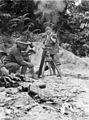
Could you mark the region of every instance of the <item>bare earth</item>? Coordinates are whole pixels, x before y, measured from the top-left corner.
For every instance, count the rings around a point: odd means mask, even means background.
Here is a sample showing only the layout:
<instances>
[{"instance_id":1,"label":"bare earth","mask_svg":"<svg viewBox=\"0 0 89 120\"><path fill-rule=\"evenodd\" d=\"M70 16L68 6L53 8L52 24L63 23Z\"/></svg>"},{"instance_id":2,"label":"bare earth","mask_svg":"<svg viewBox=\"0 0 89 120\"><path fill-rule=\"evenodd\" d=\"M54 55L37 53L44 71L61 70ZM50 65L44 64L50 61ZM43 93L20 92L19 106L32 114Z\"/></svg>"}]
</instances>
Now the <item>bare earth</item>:
<instances>
[{"instance_id":1,"label":"bare earth","mask_svg":"<svg viewBox=\"0 0 89 120\"><path fill-rule=\"evenodd\" d=\"M62 74L62 78L58 78L55 76L49 76L49 71L45 72L45 77L41 79L37 80L31 80L33 79L29 78L29 74L27 74L27 80L30 82L22 83L22 85L27 84L28 87L30 83L31 86L37 85L39 83L44 83L46 84L46 88L44 89L40 89L39 92L40 98L36 98L29 95L27 91L20 91L20 87L14 88L7 88L1 87L0 90L0 120L89 120L89 66L88 64L89 58L79 58L74 55L71 53L60 48L59 56L60 58L61 66L60 66ZM35 65L35 70L37 70L38 69L41 57L42 49L42 44L36 43L37 48L36 49L37 52L36 55L32 55L31 57L32 61ZM42 96L44 101L46 102L42 102L41 100Z\"/></svg>"}]
</instances>

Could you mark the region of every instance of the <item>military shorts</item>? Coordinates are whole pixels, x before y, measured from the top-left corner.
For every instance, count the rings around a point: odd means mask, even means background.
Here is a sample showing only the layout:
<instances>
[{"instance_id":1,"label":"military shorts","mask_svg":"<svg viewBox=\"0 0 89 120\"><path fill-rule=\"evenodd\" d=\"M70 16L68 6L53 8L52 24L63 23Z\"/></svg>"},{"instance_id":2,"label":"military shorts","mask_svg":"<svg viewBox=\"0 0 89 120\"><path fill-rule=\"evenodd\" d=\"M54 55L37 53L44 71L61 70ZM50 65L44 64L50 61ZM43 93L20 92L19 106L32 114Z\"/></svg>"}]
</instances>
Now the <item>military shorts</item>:
<instances>
[{"instance_id":1,"label":"military shorts","mask_svg":"<svg viewBox=\"0 0 89 120\"><path fill-rule=\"evenodd\" d=\"M61 65L59 57L59 54L57 53L55 54L50 54L50 55L52 59L55 63L57 65Z\"/></svg>"}]
</instances>

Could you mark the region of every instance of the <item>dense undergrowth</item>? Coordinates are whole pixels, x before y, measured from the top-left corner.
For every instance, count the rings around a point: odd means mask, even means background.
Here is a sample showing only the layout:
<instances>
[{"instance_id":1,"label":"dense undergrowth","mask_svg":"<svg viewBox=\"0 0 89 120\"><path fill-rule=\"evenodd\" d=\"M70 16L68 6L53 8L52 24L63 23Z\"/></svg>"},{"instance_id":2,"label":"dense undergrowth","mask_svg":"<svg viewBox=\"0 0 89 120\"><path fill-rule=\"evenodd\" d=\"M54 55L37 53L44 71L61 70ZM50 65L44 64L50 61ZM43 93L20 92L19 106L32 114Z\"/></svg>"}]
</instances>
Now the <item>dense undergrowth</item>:
<instances>
[{"instance_id":1,"label":"dense undergrowth","mask_svg":"<svg viewBox=\"0 0 89 120\"><path fill-rule=\"evenodd\" d=\"M74 2L72 1L67 2L64 0L62 1L65 3L60 3L62 7L58 6L60 9L54 9L57 8L56 4L55 3L55 7L52 2L47 3L38 1L28 0L0 0L0 29L1 35L4 34L10 36L12 36L12 34L16 34L16 35L25 33L26 34L32 35L33 33L38 34L45 31L45 27L48 25L50 25L57 33L60 41L60 45L66 49L73 52L74 54L82 57L83 56L88 56L89 49L88 44L89 46L89 31L88 33L89 27L89 2L87 1L82 2L80 5L76 6ZM26 32L27 30L27 34Z\"/></svg>"}]
</instances>

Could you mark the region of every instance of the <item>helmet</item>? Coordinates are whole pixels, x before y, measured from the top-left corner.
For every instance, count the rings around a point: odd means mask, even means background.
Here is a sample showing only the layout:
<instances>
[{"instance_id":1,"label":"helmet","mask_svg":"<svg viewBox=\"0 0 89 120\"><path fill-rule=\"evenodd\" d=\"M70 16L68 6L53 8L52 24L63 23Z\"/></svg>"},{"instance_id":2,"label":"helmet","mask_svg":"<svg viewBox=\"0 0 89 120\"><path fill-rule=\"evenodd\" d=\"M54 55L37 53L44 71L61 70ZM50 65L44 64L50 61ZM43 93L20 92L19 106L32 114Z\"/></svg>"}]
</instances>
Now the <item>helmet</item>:
<instances>
[{"instance_id":1,"label":"helmet","mask_svg":"<svg viewBox=\"0 0 89 120\"><path fill-rule=\"evenodd\" d=\"M22 38L24 37L19 37L16 41L17 45L19 42L19 44L30 45L32 43L26 40L28 39L26 39Z\"/></svg>"}]
</instances>

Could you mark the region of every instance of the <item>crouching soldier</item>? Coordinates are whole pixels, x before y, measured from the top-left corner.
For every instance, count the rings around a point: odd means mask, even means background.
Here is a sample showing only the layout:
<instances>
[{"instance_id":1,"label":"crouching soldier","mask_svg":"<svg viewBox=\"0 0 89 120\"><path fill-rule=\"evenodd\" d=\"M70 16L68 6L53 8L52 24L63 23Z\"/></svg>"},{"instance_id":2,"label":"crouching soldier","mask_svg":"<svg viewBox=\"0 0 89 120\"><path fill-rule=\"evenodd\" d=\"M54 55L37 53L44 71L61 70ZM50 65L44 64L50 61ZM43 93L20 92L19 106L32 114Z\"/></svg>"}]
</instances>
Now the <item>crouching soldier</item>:
<instances>
[{"instance_id":1,"label":"crouching soldier","mask_svg":"<svg viewBox=\"0 0 89 120\"><path fill-rule=\"evenodd\" d=\"M55 72L56 68L58 73L57 76L60 77L61 77L60 68L60 63L58 54L59 52L59 42L57 38L57 36L52 30L50 27L46 27L46 39L44 43L45 45L46 51L47 49L48 57L49 55L52 59L50 62L51 67L54 75L56 74L56 70Z\"/></svg>"},{"instance_id":2,"label":"crouching soldier","mask_svg":"<svg viewBox=\"0 0 89 120\"><path fill-rule=\"evenodd\" d=\"M22 38L24 37L20 37L16 42L16 44L11 47L9 51L9 53L5 60L4 61L5 66L9 71L9 73L16 73L17 71L17 69L18 71L21 66L21 75L25 75L27 68L32 69L32 77L35 78L34 69L34 65L29 61L24 59L24 58L21 52L26 50L29 44L32 44L26 41L28 40L24 39Z\"/></svg>"},{"instance_id":3,"label":"crouching soldier","mask_svg":"<svg viewBox=\"0 0 89 120\"><path fill-rule=\"evenodd\" d=\"M29 44L27 48L28 49L26 49L22 51L21 52L22 56L24 60L31 63L31 61L29 57L31 55L36 53L35 48L35 46L31 43L29 41ZM30 69L30 73L32 76L33 77L34 70L33 67ZM24 69L26 72L27 67L25 67ZM36 77L35 73L34 75L34 79Z\"/></svg>"},{"instance_id":4,"label":"crouching soldier","mask_svg":"<svg viewBox=\"0 0 89 120\"><path fill-rule=\"evenodd\" d=\"M0 76L5 76L9 75L9 72L5 67L3 63L3 60L5 56L7 56L6 52L5 52L2 50L0 50Z\"/></svg>"}]
</instances>

